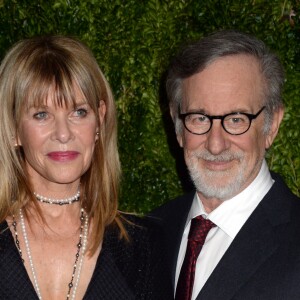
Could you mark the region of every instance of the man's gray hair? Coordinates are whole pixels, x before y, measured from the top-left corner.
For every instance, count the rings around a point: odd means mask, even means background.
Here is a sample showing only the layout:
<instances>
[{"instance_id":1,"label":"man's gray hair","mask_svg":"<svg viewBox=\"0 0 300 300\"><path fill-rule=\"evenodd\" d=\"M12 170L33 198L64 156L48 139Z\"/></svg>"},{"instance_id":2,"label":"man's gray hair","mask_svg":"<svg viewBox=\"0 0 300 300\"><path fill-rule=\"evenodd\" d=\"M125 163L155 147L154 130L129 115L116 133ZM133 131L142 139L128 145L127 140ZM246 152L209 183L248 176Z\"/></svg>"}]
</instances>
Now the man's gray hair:
<instances>
[{"instance_id":1,"label":"man's gray hair","mask_svg":"<svg viewBox=\"0 0 300 300\"><path fill-rule=\"evenodd\" d=\"M274 112L284 105L281 97L282 88L284 81L284 69L278 57L273 53L269 49L262 41L250 35L234 30L222 30L199 40L183 48L171 62L168 72L166 83L166 87L169 100L170 110L171 110L177 133L182 130L182 124L178 117L178 109L181 107L183 94L182 90L183 80L204 70L210 64L221 57L236 55L249 55L254 57L259 64L261 72L265 80L263 105L266 105L265 113L266 121L265 119L264 133L268 133L273 117Z\"/></svg>"}]
</instances>

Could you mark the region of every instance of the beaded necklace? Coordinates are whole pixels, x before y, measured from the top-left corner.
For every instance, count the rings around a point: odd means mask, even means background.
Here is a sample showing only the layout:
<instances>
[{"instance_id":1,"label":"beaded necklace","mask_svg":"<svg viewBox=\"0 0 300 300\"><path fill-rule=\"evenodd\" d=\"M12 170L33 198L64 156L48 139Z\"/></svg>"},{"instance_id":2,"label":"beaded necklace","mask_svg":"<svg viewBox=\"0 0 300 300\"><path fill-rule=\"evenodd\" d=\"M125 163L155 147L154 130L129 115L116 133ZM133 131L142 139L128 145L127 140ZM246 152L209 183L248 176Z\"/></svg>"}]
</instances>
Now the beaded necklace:
<instances>
[{"instance_id":1,"label":"beaded necklace","mask_svg":"<svg viewBox=\"0 0 300 300\"><path fill-rule=\"evenodd\" d=\"M37 200L43 203L52 204L62 205L71 204L75 202L79 201L80 197L80 191L78 191L74 196L64 199L54 199L45 197L38 194L34 192L34 194Z\"/></svg>"},{"instance_id":2,"label":"beaded necklace","mask_svg":"<svg viewBox=\"0 0 300 300\"><path fill-rule=\"evenodd\" d=\"M71 279L68 285L68 291L66 299L67 300L71 299L74 300L76 295L77 289L79 283L84 257L85 252L87 244L88 228L88 217L83 208L81 208L80 221L81 222L80 229L79 241L77 245L77 252L75 256L75 261L73 266L73 270ZM21 208L19 212L20 219L20 223L22 230L23 235L27 254L32 275L33 276L34 286L39 299L42 300L42 298L37 278L31 254L29 242L27 235L23 213ZM12 224L14 229L15 235L15 239L17 247L24 264L24 260L22 256L22 251L20 245L19 238L18 240L17 223L13 214L13 222ZM72 295L71 293L72 287L73 288ZM76 272L77 274L76 279L75 276ZM75 282L73 282L75 277Z\"/></svg>"}]
</instances>

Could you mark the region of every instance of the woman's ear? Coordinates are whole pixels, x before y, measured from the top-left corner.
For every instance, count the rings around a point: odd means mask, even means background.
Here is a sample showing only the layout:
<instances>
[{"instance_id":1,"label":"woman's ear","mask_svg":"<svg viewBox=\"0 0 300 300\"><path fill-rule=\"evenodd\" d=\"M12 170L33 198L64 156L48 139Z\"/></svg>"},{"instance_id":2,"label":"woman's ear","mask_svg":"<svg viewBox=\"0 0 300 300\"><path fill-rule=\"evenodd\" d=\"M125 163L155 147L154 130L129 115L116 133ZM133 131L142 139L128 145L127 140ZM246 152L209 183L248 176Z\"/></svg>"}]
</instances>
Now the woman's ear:
<instances>
[{"instance_id":1,"label":"woman's ear","mask_svg":"<svg viewBox=\"0 0 300 300\"><path fill-rule=\"evenodd\" d=\"M98 110L98 114L99 118L100 126L103 124L106 112L106 105L104 101L102 100L100 100ZM100 134L100 128L98 127L96 129L96 133L95 140L96 142L99 138Z\"/></svg>"},{"instance_id":2,"label":"woman's ear","mask_svg":"<svg viewBox=\"0 0 300 300\"><path fill-rule=\"evenodd\" d=\"M22 146L22 144L18 136L18 135L17 131L16 134L12 136L11 140L12 146L14 146L16 148L20 146Z\"/></svg>"},{"instance_id":3,"label":"woman's ear","mask_svg":"<svg viewBox=\"0 0 300 300\"><path fill-rule=\"evenodd\" d=\"M99 121L100 119L100 124L102 124L104 120L106 112L106 105L104 101L102 100L100 100L98 109Z\"/></svg>"}]
</instances>

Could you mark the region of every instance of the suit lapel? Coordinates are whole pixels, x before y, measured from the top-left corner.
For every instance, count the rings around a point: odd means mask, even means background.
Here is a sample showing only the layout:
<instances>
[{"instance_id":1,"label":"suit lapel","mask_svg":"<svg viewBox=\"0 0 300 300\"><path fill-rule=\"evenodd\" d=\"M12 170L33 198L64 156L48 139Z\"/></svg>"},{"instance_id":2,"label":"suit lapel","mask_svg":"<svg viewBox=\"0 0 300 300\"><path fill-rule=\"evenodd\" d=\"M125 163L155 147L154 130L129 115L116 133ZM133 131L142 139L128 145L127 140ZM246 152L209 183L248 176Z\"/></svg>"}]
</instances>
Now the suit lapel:
<instances>
[{"instance_id":1,"label":"suit lapel","mask_svg":"<svg viewBox=\"0 0 300 300\"><path fill-rule=\"evenodd\" d=\"M234 294L248 281L250 277L254 275L256 271L276 250L278 246L273 231L272 227L266 218L257 213L255 217L251 217L234 240L215 269L198 296L197 299L214 300L218 299L227 300L232 299Z\"/></svg>"},{"instance_id":2,"label":"suit lapel","mask_svg":"<svg viewBox=\"0 0 300 300\"><path fill-rule=\"evenodd\" d=\"M173 289L175 289L175 280L176 268L179 250L181 243L182 236L184 231L187 218L195 193L192 193L182 198L179 204L176 209L175 214L173 214L173 218L168 223L169 229L167 230L168 234L169 244L168 242L169 253L173 253L170 256L170 261L172 268L171 267Z\"/></svg>"},{"instance_id":3,"label":"suit lapel","mask_svg":"<svg viewBox=\"0 0 300 300\"><path fill-rule=\"evenodd\" d=\"M249 280L266 260L275 252L279 245L279 241L276 235L276 226L289 222L290 202L286 201L287 190L283 191L283 184L276 182L268 193L258 206L244 225L226 252L200 292L196 299L214 300L218 299L227 300L232 299L237 291Z\"/></svg>"},{"instance_id":4,"label":"suit lapel","mask_svg":"<svg viewBox=\"0 0 300 300\"><path fill-rule=\"evenodd\" d=\"M186 195L177 198L167 203L163 206L157 209L150 214L150 217L155 218L160 224L164 229L165 233L166 247L166 254L167 263L172 280L173 290L175 285L175 278L177 259L182 236L185 226L187 217L194 198L195 192L193 192Z\"/></svg>"}]
</instances>

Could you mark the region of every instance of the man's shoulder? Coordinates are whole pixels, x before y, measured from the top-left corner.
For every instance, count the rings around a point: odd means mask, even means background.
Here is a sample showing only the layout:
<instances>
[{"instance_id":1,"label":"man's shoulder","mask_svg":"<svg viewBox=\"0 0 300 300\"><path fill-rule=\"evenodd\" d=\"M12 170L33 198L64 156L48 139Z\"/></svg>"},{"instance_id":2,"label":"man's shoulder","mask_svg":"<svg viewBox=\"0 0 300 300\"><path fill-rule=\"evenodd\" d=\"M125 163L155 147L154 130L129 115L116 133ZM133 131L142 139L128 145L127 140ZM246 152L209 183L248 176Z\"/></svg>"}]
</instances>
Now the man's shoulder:
<instances>
[{"instance_id":1,"label":"man's shoulder","mask_svg":"<svg viewBox=\"0 0 300 300\"><path fill-rule=\"evenodd\" d=\"M275 182L270 191L269 192L275 196L280 197L285 196L283 197L288 198L292 200L293 203L295 201L297 205L300 204L300 198L294 194L293 193L289 187L287 185L282 177L278 174L274 172L270 172L272 177Z\"/></svg>"},{"instance_id":2,"label":"man's shoulder","mask_svg":"<svg viewBox=\"0 0 300 300\"><path fill-rule=\"evenodd\" d=\"M280 175L273 172L271 173L274 183L271 188L265 196L255 211L260 211L261 208L269 217L272 223L279 224L279 223L288 222L292 225L292 224L300 225L300 198L294 195L283 179Z\"/></svg>"},{"instance_id":3,"label":"man's shoulder","mask_svg":"<svg viewBox=\"0 0 300 300\"><path fill-rule=\"evenodd\" d=\"M153 210L148 216L148 217L153 218L158 220L172 218L179 218L183 216L188 213L192 204L195 195L195 191L188 193L177 197L171 200L170 200L161 206Z\"/></svg>"}]
</instances>

